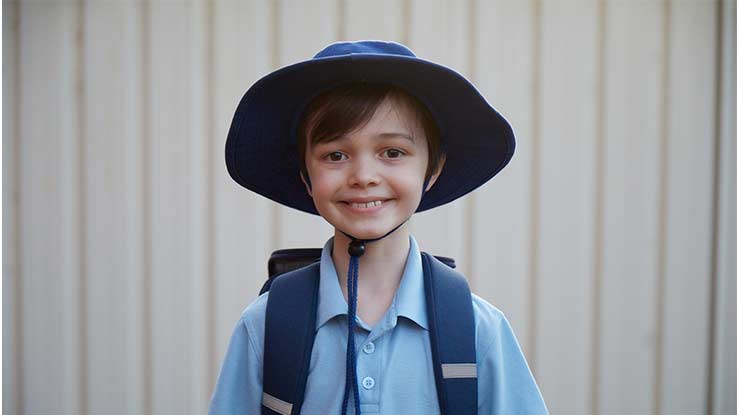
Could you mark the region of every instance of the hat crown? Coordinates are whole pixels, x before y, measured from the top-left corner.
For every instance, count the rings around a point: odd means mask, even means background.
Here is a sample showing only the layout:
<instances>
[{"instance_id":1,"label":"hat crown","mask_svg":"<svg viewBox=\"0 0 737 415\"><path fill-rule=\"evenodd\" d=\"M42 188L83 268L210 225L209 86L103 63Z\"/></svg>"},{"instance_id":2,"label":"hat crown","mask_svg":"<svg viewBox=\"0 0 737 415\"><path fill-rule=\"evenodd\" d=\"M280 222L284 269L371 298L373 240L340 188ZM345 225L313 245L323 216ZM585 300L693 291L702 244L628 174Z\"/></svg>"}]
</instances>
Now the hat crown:
<instances>
[{"instance_id":1,"label":"hat crown","mask_svg":"<svg viewBox=\"0 0 737 415\"><path fill-rule=\"evenodd\" d=\"M342 56L354 54L389 55L395 55L411 57L417 57L410 49L403 45L395 42L391 42L371 40L348 42L337 42L329 45L315 55L314 59Z\"/></svg>"}]
</instances>

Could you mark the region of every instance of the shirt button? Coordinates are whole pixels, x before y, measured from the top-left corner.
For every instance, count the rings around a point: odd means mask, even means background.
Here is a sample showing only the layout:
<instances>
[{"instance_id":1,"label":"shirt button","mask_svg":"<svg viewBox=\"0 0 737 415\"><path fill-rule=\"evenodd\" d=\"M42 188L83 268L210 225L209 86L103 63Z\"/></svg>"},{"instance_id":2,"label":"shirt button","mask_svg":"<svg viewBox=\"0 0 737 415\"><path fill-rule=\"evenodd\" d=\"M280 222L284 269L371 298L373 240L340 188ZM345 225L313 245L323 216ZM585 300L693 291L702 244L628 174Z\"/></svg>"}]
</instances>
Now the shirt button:
<instances>
[{"instance_id":1,"label":"shirt button","mask_svg":"<svg viewBox=\"0 0 737 415\"><path fill-rule=\"evenodd\" d=\"M368 354L372 354L375 350L375 345L372 343L374 342L369 342L365 344L363 348L364 353Z\"/></svg>"},{"instance_id":2,"label":"shirt button","mask_svg":"<svg viewBox=\"0 0 737 415\"><path fill-rule=\"evenodd\" d=\"M371 377L366 377L362 380L362 384L365 389L371 389L375 386L375 382L373 378Z\"/></svg>"}]
</instances>

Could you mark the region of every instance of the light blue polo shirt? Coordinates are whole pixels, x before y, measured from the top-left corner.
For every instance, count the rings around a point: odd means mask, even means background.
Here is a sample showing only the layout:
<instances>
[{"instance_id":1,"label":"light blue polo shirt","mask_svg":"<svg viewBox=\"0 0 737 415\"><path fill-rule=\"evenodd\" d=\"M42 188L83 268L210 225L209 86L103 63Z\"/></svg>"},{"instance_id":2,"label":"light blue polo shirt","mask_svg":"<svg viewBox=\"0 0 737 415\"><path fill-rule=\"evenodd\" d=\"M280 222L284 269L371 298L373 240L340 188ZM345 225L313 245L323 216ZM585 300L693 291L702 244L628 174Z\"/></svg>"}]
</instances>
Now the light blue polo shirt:
<instances>
[{"instance_id":1,"label":"light blue polo shirt","mask_svg":"<svg viewBox=\"0 0 737 415\"><path fill-rule=\"evenodd\" d=\"M356 333L357 371L362 414L439 414L426 312L421 257L416 240L410 235L410 249L401 281L392 303L381 320L372 328L357 317L360 330ZM479 414L510 415L535 415L548 413L541 394L508 321L502 312L473 293L472 298L475 317ZM316 333L302 411L304 415L340 414L343 399L347 332L347 304L341 291L331 254L333 241L332 237L322 248ZM260 414L262 397L262 363L267 292L259 297L245 309L234 329L210 404L209 414ZM349 399L349 414L354 413L353 400Z\"/></svg>"}]
</instances>

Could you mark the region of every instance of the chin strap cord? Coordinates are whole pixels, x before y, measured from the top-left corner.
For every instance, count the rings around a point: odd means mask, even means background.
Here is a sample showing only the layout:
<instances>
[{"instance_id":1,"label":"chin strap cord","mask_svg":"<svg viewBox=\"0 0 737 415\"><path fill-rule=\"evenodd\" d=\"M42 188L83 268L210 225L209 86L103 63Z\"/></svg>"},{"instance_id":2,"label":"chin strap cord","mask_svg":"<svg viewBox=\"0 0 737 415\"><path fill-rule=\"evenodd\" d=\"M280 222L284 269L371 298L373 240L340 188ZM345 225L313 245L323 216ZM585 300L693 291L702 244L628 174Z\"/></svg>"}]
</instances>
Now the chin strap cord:
<instances>
[{"instance_id":1,"label":"chin strap cord","mask_svg":"<svg viewBox=\"0 0 737 415\"><path fill-rule=\"evenodd\" d=\"M382 236L377 238L364 240L356 238L342 230L338 230L351 240L347 250L350 257L347 279L348 305L348 337L346 355L346 367L344 395L342 405L342 415L347 415L347 411L350 392L353 391L355 414L360 415L360 399L358 390L357 367L357 361L355 349L355 337L354 335L356 323L357 298L359 263L359 259L365 252L366 248L365 244L379 240L384 238L391 234L407 222L410 218L409 217L393 229ZM429 182L429 177L424 181L422 192L423 198Z\"/></svg>"},{"instance_id":2,"label":"chin strap cord","mask_svg":"<svg viewBox=\"0 0 737 415\"><path fill-rule=\"evenodd\" d=\"M355 329L355 320L357 301L357 290L358 258L362 255L365 250L365 246L362 242L354 240L350 245L353 251L359 253L356 255L351 255L349 267L347 285L349 298L348 323L349 330L346 357L346 381L342 409L342 414L346 414L348 401L351 390L353 390L355 413L360 415L360 400L358 392L358 385L355 350L355 339L354 335Z\"/></svg>"}]
</instances>

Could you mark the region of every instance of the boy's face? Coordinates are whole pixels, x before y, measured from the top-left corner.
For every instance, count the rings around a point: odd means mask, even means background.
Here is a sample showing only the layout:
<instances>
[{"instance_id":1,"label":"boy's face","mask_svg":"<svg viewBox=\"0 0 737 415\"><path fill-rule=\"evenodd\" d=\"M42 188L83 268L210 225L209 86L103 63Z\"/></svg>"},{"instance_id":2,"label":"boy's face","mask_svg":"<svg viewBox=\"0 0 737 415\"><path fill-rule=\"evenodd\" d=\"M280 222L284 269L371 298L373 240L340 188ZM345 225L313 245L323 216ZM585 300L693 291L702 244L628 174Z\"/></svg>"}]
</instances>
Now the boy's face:
<instances>
[{"instance_id":1,"label":"boy's face","mask_svg":"<svg viewBox=\"0 0 737 415\"><path fill-rule=\"evenodd\" d=\"M381 237L404 221L414 213L421 199L423 182L428 162L428 145L422 129L409 110L387 98L377 109L375 114L365 126L336 140L306 146L305 164L312 186L308 190L320 215L335 227L359 239L369 239ZM429 181L428 189L432 186L440 170Z\"/></svg>"}]
</instances>

